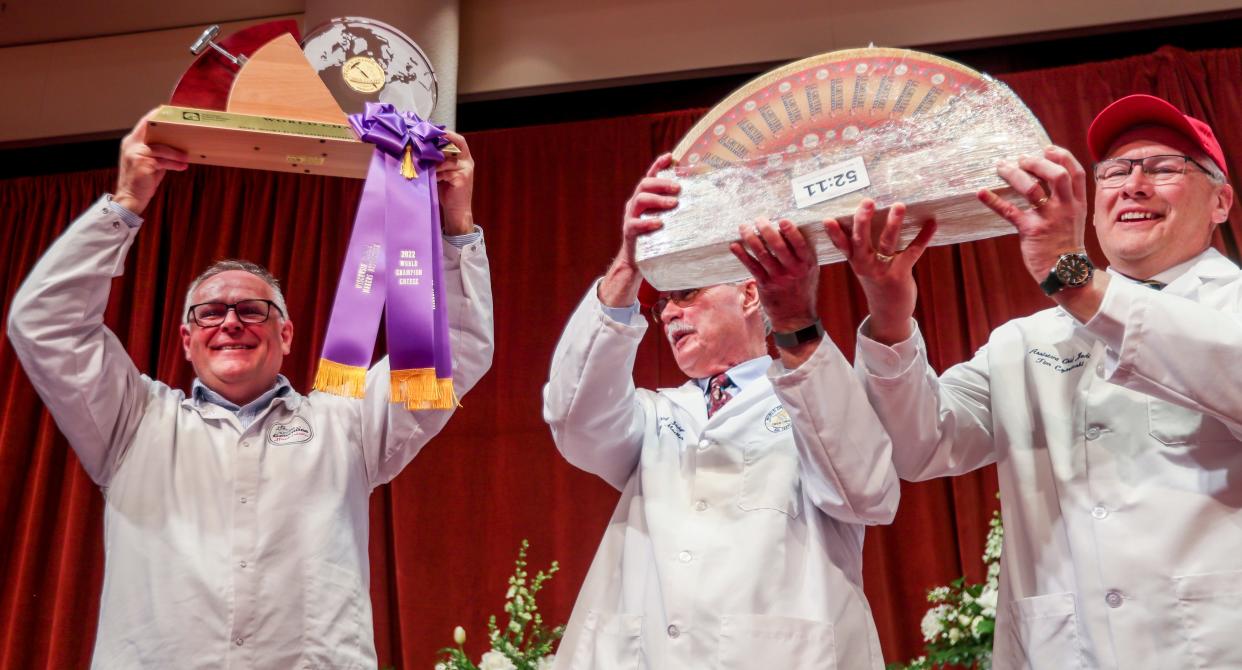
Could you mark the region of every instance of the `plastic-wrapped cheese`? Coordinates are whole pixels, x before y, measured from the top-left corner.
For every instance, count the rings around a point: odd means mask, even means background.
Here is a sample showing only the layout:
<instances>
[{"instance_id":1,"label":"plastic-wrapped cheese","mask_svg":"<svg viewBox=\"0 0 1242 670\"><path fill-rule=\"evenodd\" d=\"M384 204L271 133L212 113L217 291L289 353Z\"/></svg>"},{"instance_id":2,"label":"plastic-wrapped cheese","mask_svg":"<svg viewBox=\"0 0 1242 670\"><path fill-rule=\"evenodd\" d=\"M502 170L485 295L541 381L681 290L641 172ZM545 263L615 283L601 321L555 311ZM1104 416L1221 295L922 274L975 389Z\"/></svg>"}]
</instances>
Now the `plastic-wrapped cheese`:
<instances>
[{"instance_id":1,"label":"plastic-wrapped cheese","mask_svg":"<svg viewBox=\"0 0 1242 670\"><path fill-rule=\"evenodd\" d=\"M690 288L747 278L749 274L727 249L738 237L738 226L761 217L791 219L813 240L821 265L844 260L823 231L822 221L832 216L848 226L860 200L870 197L881 211L900 201L909 206L901 246L912 240L922 222L933 215L939 223L933 245L953 244L1015 232L1011 226L977 201L976 191L987 187L1023 206L1030 206L996 175L997 160L1041 152L1050 142L1040 123L1006 85L954 62L921 52L881 48L837 51L795 62L758 77L715 106L683 139L674 151L676 167L663 173L680 181L679 207L659 215L665 227L638 240L637 257L645 278L660 291ZM874 220L882 223L884 210Z\"/></svg>"}]
</instances>

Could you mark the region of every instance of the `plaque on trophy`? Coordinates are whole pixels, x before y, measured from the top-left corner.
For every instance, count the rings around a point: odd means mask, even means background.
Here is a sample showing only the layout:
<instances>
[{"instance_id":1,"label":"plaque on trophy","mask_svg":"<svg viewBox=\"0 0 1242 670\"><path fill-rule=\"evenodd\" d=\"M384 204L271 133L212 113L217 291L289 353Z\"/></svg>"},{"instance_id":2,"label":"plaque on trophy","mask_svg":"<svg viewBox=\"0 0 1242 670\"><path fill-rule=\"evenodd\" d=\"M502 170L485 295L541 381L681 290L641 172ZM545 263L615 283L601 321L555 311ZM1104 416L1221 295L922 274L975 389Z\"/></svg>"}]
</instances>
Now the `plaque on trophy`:
<instances>
[{"instance_id":1,"label":"plaque on trophy","mask_svg":"<svg viewBox=\"0 0 1242 670\"><path fill-rule=\"evenodd\" d=\"M925 53L888 48L866 48L833 52L791 63L754 79L713 108L689 131L673 151L675 166L660 175L680 181L679 207L658 215L665 227L638 239L637 258L645 278L658 290L686 289L742 279L751 276L728 249L740 225L760 217L787 218L800 227L816 248L820 265L845 260L823 232L822 221L830 216L849 226L860 200L872 197L878 208L875 220L882 222L888 207L900 201L909 206L900 244L908 244L926 219L934 216L939 224L932 245L951 244L1011 233L1014 229L976 199L977 190L985 188L1027 206L996 173L997 160L1040 152L1051 142L1039 122L1007 85L957 63Z\"/></svg>"},{"instance_id":2,"label":"plaque on trophy","mask_svg":"<svg viewBox=\"0 0 1242 670\"><path fill-rule=\"evenodd\" d=\"M255 25L220 40L218 26L209 27L190 49L198 57L176 86L169 105L162 105L148 124L147 140L180 148L195 163L358 178L365 178L374 147L359 140L349 125L347 115L361 112L366 102L386 102L427 119L435 108L437 85L429 60L412 40L393 27L369 18L347 17L328 20L300 41L294 21L276 21Z\"/></svg>"}]
</instances>

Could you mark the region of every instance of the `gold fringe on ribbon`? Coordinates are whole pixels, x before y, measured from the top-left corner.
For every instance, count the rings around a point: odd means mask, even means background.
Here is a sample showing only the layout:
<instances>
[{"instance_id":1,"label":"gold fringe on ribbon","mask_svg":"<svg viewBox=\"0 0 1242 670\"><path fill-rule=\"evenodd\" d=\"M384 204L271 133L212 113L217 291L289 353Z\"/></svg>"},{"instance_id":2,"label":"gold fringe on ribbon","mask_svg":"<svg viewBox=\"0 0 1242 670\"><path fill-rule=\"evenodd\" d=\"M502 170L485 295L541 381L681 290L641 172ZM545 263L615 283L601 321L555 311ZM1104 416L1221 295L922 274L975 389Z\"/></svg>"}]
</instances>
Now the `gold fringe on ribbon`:
<instances>
[{"instance_id":1,"label":"gold fringe on ribbon","mask_svg":"<svg viewBox=\"0 0 1242 670\"><path fill-rule=\"evenodd\" d=\"M451 378L436 379L434 368L420 368L422 369L399 370L390 370L390 400L395 403L402 403L410 410L449 409L458 406L459 402L454 390Z\"/></svg>"},{"instance_id":2,"label":"gold fringe on ribbon","mask_svg":"<svg viewBox=\"0 0 1242 670\"><path fill-rule=\"evenodd\" d=\"M344 397L364 398L367 368L341 364L321 357L312 388L316 390Z\"/></svg>"},{"instance_id":3,"label":"gold fringe on ribbon","mask_svg":"<svg viewBox=\"0 0 1242 670\"><path fill-rule=\"evenodd\" d=\"M400 173L408 180L414 179L418 176L412 156L412 147L408 145L404 149Z\"/></svg>"}]
</instances>

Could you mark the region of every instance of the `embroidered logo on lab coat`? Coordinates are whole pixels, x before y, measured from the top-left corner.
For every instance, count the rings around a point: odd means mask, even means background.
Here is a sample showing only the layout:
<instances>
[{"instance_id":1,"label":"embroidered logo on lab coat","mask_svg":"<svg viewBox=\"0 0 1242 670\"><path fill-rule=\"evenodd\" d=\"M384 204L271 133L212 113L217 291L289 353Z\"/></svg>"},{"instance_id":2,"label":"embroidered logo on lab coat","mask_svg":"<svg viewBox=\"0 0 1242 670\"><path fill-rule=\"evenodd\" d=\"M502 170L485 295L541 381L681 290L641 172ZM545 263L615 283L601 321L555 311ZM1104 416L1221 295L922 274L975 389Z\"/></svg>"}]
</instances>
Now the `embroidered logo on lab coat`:
<instances>
[{"instance_id":1,"label":"embroidered logo on lab coat","mask_svg":"<svg viewBox=\"0 0 1242 670\"><path fill-rule=\"evenodd\" d=\"M771 433L779 433L788 430L791 426L791 418L783 406L778 404L765 415L764 422L765 426Z\"/></svg>"},{"instance_id":2,"label":"embroidered logo on lab coat","mask_svg":"<svg viewBox=\"0 0 1242 670\"><path fill-rule=\"evenodd\" d=\"M300 444L308 442L313 438L313 433L309 424L300 417L294 417L290 422L273 424L269 429L267 441L274 445Z\"/></svg>"}]
</instances>

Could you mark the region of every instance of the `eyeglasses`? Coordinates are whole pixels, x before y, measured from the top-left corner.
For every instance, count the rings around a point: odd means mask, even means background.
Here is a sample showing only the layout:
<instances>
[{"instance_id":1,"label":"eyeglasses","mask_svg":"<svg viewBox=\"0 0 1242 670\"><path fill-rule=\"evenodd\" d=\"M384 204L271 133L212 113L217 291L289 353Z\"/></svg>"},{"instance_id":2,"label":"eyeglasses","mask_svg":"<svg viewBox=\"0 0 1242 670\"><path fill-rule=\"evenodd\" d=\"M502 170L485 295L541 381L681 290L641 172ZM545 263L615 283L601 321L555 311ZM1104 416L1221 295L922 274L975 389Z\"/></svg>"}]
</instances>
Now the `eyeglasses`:
<instances>
[{"instance_id":1,"label":"eyeglasses","mask_svg":"<svg viewBox=\"0 0 1242 670\"><path fill-rule=\"evenodd\" d=\"M1118 158L1101 161L1095 165L1094 175L1097 185L1102 188L1117 188L1123 185L1129 177L1135 165L1140 165L1143 173L1152 183L1163 184L1178 181L1186 171L1188 163L1207 174L1208 170L1188 156L1180 155L1154 155L1143 158L1135 159Z\"/></svg>"},{"instance_id":2,"label":"eyeglasses","mask_svg":"<svg viewBox=\"0 0 1242 670\"><path fill-rule=\"evenodd\" d=\"M662 314L664 310L671 301L681 307L687 306L695 300L703 288L692 288L665 292L661 292L658 298L651 308L651 314L654 321L659 322Z\"/></svg>"},{"instance_id":3,"label":"eyeglasses","mask_svg":"<svg viewBox=\"0 0 1242 670\"><path fill-rule=\"evenodd\" d=\"M221 326L226 319L228 311L233 310L241 322L248 324L257 324L267 321L273 306L283 317L283 313L274 302L264 299L247 299L235 303L209 302L192 305L188 310L191 319L196 325L206 328Z\"/></svg>"}]
</instances>

